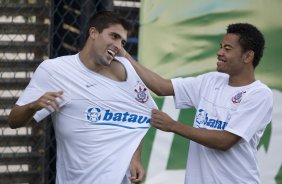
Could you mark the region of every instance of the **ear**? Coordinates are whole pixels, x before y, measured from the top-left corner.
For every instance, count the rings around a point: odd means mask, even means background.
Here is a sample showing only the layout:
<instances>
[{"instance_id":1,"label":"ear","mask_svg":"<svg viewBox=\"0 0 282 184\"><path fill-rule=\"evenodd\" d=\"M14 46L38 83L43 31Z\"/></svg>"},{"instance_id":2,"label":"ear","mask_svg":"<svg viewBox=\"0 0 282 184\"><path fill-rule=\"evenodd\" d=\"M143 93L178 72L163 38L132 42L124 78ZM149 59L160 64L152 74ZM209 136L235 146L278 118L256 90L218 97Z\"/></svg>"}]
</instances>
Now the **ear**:
<instances>
[{"instance_id":1,"label":"ear","mask_svg":"<svg viewBox=\"0 0 282 184\"><path fill-rule=\"evenodd\" d=\"M89 30L89 38L90 38L95 40L99 32L98 31L95 27L91 27Z\"/></svg>"},{"instance_id":2,"label":"ear","mask_svg":"<svg viewBox=\"0 0 282 184\"><path fill-rule=\"evenodd\" d=\"M254 51L250 50L246 52L245 51L244 58L244 63L252 63L254 59L254 53L255 55Z\"/></svg>"}]
</instances>

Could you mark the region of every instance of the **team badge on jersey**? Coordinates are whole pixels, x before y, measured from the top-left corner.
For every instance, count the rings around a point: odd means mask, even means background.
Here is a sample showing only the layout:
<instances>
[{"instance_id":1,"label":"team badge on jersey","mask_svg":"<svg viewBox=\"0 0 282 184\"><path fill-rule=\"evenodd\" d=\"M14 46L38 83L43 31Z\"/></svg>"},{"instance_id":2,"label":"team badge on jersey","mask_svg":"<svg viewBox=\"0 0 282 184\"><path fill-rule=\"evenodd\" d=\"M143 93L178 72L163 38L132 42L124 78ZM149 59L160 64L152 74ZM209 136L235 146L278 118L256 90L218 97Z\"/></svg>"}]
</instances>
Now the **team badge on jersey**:
<instances>
[{"instance_id":1,"label":"team badge on jersey","mask_svg":"<svg viewBox=\"0 0 282 184\"><path fill-rule=\"evenodd\" d=\"M199 109L196 115L195 122L196 122L196 126L199 128L203 128L206 123L208 119L208 116L205 110L201 109Z\"/></svg>"},{"instance_id":2,"label":"team badge on jersey","mask_svg":"<svg viewBox=\"0 0 282 184\"><path fill-rule=\"evenodd\" d=\"M209 118L209 113L205 110L200 108L200 109L197 110L195 121L195 125L197 128L208 129L220 130L224 130L228 123L227 121L223 121L219 119L215 116L210 116Z\"/></svg>"},{"instance_id":3,"label":"team badge on jersey","mask_svg":"<svg viewBox=\"0 0 282 184\"><path fill-rule=\"evenodd\" d=\"M138 81L135 87L134 88L135 93L136 91L136 95L135 99L139 102L141 103L145 103L147 102L149 98L147 93L147 89L144 84L139 81Z\"/></svg>"},{"instance_id":4,"label":"team badge on jersey","mask_svg":"<svg viewBox=\"0 0 282 184\"><path fill-rule=\"evenodd\" d=\"M87 120L91 122L95 122L99 120L100 120L101 116L101 110L98 108L90 107L92 108L87 109L87 113L86 116Z\"/></svg>"},{"instance_id":5,"label":"team badge on jersey","mask_svg":"<svg viewBox=\"0 0 282 184\"><path fill-rule=\"evenodd\" d=\"M238 93L233 97L232 98L232 102L235 104L240 103L242 99L243 94L247 92L246 91L242 91Z\"/></svg>"}]
</instances>

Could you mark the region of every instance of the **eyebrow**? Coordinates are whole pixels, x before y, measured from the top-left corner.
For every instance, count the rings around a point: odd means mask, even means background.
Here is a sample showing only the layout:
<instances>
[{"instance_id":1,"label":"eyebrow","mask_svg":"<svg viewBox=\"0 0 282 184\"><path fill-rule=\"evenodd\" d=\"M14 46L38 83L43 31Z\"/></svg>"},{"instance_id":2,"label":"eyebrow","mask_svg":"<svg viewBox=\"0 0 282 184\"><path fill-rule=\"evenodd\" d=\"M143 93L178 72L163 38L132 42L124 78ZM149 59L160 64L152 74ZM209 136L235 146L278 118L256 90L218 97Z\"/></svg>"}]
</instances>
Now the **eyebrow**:
<instances>
[{"instance_id":1,"label":"eyebrow","mask_svg":"<svg viewBox=\"0 0 282 184\"><path fill-rule=\"evenodd\" d=\"M122 43L124 46L127 42L127 40L122 38L121 35L115 32L110 32L111 35L113 35L117 36L122 39Z\"/></svg>"}]
</instances>

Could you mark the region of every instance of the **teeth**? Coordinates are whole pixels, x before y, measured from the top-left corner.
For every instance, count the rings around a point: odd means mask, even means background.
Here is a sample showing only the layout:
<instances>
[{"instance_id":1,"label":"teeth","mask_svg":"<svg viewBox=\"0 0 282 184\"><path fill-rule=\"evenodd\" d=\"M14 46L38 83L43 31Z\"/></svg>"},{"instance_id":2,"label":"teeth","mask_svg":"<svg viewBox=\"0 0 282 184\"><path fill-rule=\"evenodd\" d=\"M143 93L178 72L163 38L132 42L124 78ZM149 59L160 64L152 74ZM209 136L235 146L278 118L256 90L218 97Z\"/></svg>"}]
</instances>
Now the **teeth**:
<instances>
[{"instance_id":1,"label":"teeth","mask_svg":"<svg viewBox=\"0 0 282 184\"><path fill-rule=\"evenodd\" d=\"M111 50L107 50L109 54L113 57L114 57L115 53L115 52Z\"/></svg>"},{"instance_id":2,"label":"teeth","mask_svg":"<svg viewBox=\"0 0 282 184\"><path fill-rule=\"evenodd\" d=\"M218 59L219 62L224 62L226 61L222 60Z\"/></svg>"}]
</instances>

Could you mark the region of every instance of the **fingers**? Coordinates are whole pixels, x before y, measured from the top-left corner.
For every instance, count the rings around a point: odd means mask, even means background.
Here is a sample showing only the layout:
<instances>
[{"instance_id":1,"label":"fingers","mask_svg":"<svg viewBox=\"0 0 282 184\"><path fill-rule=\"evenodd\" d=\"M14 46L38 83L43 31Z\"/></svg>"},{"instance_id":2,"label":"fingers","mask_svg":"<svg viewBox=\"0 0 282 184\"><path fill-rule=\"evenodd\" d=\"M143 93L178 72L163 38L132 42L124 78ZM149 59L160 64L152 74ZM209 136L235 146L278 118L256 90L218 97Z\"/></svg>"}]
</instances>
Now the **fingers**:
<instances>
[{"instance_id":1,"label":"fingers","mask_svg":"<svg viewBox=\"0 0 282 184\"><path fill-rule=\"evenodd\" d=\"M154 109L152 110L151 119L151 125L156 128L167 132L171 132L172 130L173 122L174 122L172 118L167 114L163 112L156 109Z\"/></svg>"},{"instance_id":2,"label":"fingers","mask_svg":"<svg viewBox=\"0 0 282 184\"><path fill-rule=\"evenodd\" d=\"M47 99L46 103L47 107L47 109L51 111L56 110L54 111L59 111L59 99L62 100L63 100L63 95L62 97L63 91L58 91L60 92L52 92L46 93L45 98Z\"/></svg>"},{"instance_id":3,"label":"fingers","mask_svg":"<svg viewBox=\"0 0 282 184\"><path fill-rule=\"evenodd\" d=\"M38 99L35 103L36 109L39 110L43 108L45 108L51 112L55 111L59 111L59 101L63 100L63 91L59 91L57 92L48 92L46 93Z\"/></svg>"},{"instance_id":4,"label":"fingers","mask_svg":"<svg viewBox=\"0 0 282 184\"><path fill-rule=\"evenodd\" d=\"M59 105L56 99L52 100L53 99L50 100L49 98L46 102L47 107L46 108L51 112L55 110L55 111L59 111Z\"/></svg>"},{"instance_id":5,"label":"fingers","mask_svg":"<svg viewBox=\"0 0 282 184\"><path fill-rule=\"evenodd\" d=\"M123 57L125 57L126 53L126 50L122 47L119 51L117 55Z\"/></svg>"},{"instance_id":6,"label":"fingers","mask_svg":"<svg viewBox=\"0 0 282 184\"><path fill-rule=\"evenodd\" d=\"M155 109L152 109L152 114L156 114L160 111L159 110Z\"/></svg>"},{"instance_id":7,"label":"fingers","mask_svg":"<svg viewBox=\"0 0 282 184\"><path fill-rule=\"evenodd\" d=\"M162 115L167 114L159 110L155 109L153 109L152 112L152 114L150 114L154 117L161 117Z\"/></svg>"},{"instance_id":8,"label":"fingers","mask_svg":"<svg viewBox=\"0 0 282 184\"><path fill-rule=\"evenodd\" d=\"M142 181L144 179L145 175L145 171L142 165L140 160L133 157L130 164L130 175L132 175L128 178L130 179L132 183L138 183Z\"/></svg>"},{"instance_id":9,"label":"fingers","mask_svg":"<svg viewBox=\"0 0 282 184\"><path fill-rule=\"evenodd\" d=\"M142 170L136 170L136 172L131 172L131 177L128 179L132 180L130 181L134 183L139 183L140 182L144 179L145 175L145 174L144 170L140 169Z\"/></svg>"},{"instance_id":10,"label":"fingers","mask_svg":"<svg viewBox=\"0 0 282 184\"><path fill-rule=\"evenodd\" d=\"M153 109L151 113L151 125L155 127L156 127L157 118L156 117L158 110L157 109Z\"/></svg>"},{"instance_id":11,"label":"fingers","mask_svg":"<svg viewBox=\"0 0 282 184\"><path fill-rule=\"evenodd\" d=\"M153 123L152 122L156 122L155 123L161 120L162 116L162 113L164 113L156 109L153 109L151 115L151 120L151 124L155 124Z\"/></svg>"}]
</instances>

